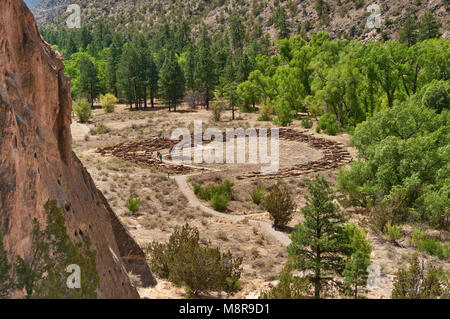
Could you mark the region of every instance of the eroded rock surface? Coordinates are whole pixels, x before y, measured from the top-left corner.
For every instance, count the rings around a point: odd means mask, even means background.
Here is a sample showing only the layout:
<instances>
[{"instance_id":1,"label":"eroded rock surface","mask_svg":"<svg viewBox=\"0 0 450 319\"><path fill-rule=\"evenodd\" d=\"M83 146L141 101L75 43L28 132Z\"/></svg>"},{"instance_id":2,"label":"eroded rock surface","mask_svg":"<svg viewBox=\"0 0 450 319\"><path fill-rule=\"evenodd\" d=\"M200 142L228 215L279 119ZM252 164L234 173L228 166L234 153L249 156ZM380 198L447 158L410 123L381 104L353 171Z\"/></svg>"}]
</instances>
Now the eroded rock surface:
<instances>
[{"instance_id":1,"label":"eroded rock surface","mask_svg":"<svg viewBox=\"0 0 450 319\"><path fill-rule=\"evenodd\" d=\"M139 298L137 291L128 278L127 272L132 271L140 275L143 282L148 285L157 284L145 261L145 255L116 216L82 164L73 153L70 129L72 108L70 93L70 80L64 76L64 67L60 55L49 46L40 36L33 16L22 0L0 0L0 7L0 229L3 233L5 246L11 262L19 255L29 261L30 257L32 219L36 218L43 224L46 218L43 206L49 199L56 199L63 210L69 235L74 242L80 241L82 236L89 236L97 255L97 267L100 279L98 295L104 298Z\"/></svg>"}]
</instances>

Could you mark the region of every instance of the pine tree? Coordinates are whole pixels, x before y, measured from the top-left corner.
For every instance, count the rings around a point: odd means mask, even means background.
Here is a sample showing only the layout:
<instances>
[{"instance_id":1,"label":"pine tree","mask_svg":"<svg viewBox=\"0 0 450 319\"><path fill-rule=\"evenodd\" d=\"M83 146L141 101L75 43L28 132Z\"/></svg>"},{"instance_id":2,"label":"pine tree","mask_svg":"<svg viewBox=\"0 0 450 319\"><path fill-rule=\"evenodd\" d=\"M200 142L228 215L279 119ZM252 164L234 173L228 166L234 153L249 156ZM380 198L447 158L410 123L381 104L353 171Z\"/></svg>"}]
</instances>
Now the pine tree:
<instances>
[{"instance_id":1,"label":"pine tree","mask_svg":"<svg viewBox=\"0 0 450 319\"><path fill-rule=\"evenodd\" d=\"M306 206L302 208L302 212L305 218L304 222L296 226L296 231L293 232L291 236L292 243L288 246L288 255L295 259L295 267L300 270L313 273L305 275L314 286L315 294L315 298L321 298L324 289L329 285L341 285L333 278L337 274L341 274L345 265L345 261L343 254L346 248L344 229L343 225L347 220L345 213L341 211L338 205L334 202L335 198L335 194L324 177L317 175L314 180L307 183L311 196L305 196L307 202Z\"/></svg>"},{"instance_id":2,"label":"pine tree","mask_svg":"<svg viewBox=\"0 0 450 319\"><path fill-rule=\"evenodd\" d=\"M185 89L185 84L184 75L174 53L173 52L167 54L165 61L160 71L159 86L162 97L168 104L170 112L172 107L173 107L176 112L176 107L179 102L179 100L183 98Z\"/></svg>"},{"instance_id":3,"label":"pine tree","mask_svg":"<svg viewBox=\"0 0 450 319\"><path fill-rule=\"evenodd\" d=\"M131 44L126 44L123 49L123 50L118 67L117 73L118 77L118 83L119 87L126 97L131 110L134 103L137 109L138 107L138 65L137 63L138 59L138 55L135 46Z\"/></svg>"},{"instance_id":4,"label":"pine tree","mask_svg":"<svg viewBox=\"0 0 450 319\"><path fill-rule=\"evenodd\" d=\"M191 90L195 92L198 88L196 76L196 69L199 62L198 61L198 50L196 45L193 44L188 47L186 54L185 75L186 85L186 89Z\"/></svg>"},{"instance_id":5,"label":"pine tree","mask_svg":"<svg viewBox=\"0 0 450 319\"><path fill-rule=\"evenodd\" d=\"M366 234L364 230L354 225L347 225L345 228L345 233L347 234L349 246L348 245L349 251L345 254L349 255L345 265L345 268L342 275L344 276L345 280L344 282L351 292L354 298L358 298L358 294L361 290L360 288L366 286L369 274L367 270L370 265L370 257L372 250L371 244L366 238Z\"/></svg>"},{"instance_id":6,"label":"pine tree","mask_svg":"<svg viewBox=\"0 0 450 319\"><path fill-rule=\"evenodd\" d=\"M417 17L410 15L406 20L401 30L400 31L400 41L407 43L409 47L410 46L414 45L417 41L418 36L417 32L418 26L416 20L417 22Z\"/></svg>"},{"instance_id":7,"label":"pine tree","mask_svg":"<svg viewBox=\"0 0 450 319\"><path fill-rule=\"evenodd\" d=\"M149 76L148 82L150 93L150 95L151 107L154 108L154 100L158 92L158 88L159 72L158 67L153 56L153 52L149 52L149 72L148 76Z\"/></svg>"},{"instance_id":8,"label":"pine tree","mask_svg":"<svg viewBox=\"0 0 450 319\"><path fill-rule=\"evenodd\" d=\"M203 27L201 34L201 38L199 42L198 59L197 64L196 77L198 81L199 86L203 91L205 99L205 105L206 109L209 109L210 96L213 89L215 80L214 71L214 63L213 56L211 50L211 40L208 33L206 27Z\"/></svg>"},{"instance_id":9,"label":"pine tree","mask_svg":"<svg viewBox=\"0 0 450 319\"><path fill-rule=\"evenodd\" d=\"M441 26L441 24L431 12L429 12L424 14L420 20L419 27L419 40L422 41L428 39L437 38L441 37L442 34L440 30Z\"/></svg>"},{"instance_id":10,"label":"pine tree","mask_svg":"<svg viewBox=\"0 0 450 319\"><path fill-rule=\"evenodd\" d=\"M97 298L96 289L99 282L99 278L96 267L96 253L90 250L90 243L89 238L85 237L82 243L74 244L69 238L65 224L65 219L55 200L46 203L44 207L46 211L47 219L47 225L45 229L41 229L39 222L35 218L33 221L33 227L31 235L32 242L31 253L31 259L27 261L20 257L18 257L15 267L18 279L17 286L20 289L25 289L27 298L41 298L62 299L69 298L73 299L82 298ZM67 276L66 267L73 264L78 265L82 271L81 278L81 289L70 289L67 285Z\"/></svg>"},{"instance_id":11,"label":"pine tree","mask_svg":"<svg viewBox=\"0 0 450 319\"><path fill-rule=\"evenodd\" d=\"M94 106L94 98L98 97L99 91L99 84L98 71L96 67L92 61L87 57L83 56L80 60L79 68L80 70L80 80L82 93L84 93L87 95L92 107Z\"/></svg>"}]
</instances>

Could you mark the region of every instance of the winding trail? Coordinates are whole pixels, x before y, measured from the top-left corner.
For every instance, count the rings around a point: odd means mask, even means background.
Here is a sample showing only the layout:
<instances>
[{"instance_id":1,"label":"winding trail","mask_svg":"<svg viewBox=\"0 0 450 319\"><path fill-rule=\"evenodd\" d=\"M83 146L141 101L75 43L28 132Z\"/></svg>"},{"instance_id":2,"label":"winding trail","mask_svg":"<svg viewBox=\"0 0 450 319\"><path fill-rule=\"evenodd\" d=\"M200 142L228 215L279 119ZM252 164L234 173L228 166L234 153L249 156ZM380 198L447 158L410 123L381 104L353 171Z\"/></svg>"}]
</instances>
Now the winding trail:
<instances>
[{"instance_id":1,"label":"winding trail","mask_svg":"<svg viewBox=\"0 0 450 319\"><path fill-rule=\"evenodd\" d=\"M273 237L283 245L288 246L291 242L288 234L275 230L270 223L264 221L253 219L265 215L263 214L239 215L234 215L224 214L202 204L189 185L187 181L188 177L199 175L203 173L193 173L193 174L170 176L175 180L181 191L192 207L201 209L203 211L213 216L233 222L240 222L246 220L254 226L258 226L265 231L265 232ZM186 165L189 167L195 169L200 169L206 171L217 172L221 170ZM164 160L165 163L173 165L180 165L175 162Z\"/></svg>"}]
</instances>

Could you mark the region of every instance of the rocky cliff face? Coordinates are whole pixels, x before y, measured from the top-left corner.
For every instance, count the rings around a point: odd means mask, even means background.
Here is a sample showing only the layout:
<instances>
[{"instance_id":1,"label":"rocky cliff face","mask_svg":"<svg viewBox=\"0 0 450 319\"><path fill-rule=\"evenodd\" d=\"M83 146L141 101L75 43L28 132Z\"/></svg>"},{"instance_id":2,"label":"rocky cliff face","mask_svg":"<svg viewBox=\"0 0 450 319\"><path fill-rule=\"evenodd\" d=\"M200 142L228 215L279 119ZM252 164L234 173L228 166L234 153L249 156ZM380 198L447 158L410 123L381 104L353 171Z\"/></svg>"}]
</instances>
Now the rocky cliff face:
<instances>
[{"instance_id":1,"label":"rocky cliff face","mask_svg":"<svg viewBox=\"0 0 450 319\"><path fill-rule=\"evenodd\" d=\"M53 50L40 36L33 16L22 0L0 0L0 211L0 229L3 233L5 246L11 262L19 255L28 260L31 243L30 231L32 227L32 219L36 218L43 224L46 218L43 206L49 199L56 199L63 210L69 235L74 242L80 241L83 236L89 236L97 255L97 267L100 279L98 295L104 298L135 298L140 297L128 278L127 271L132 271L139 274L147 285L154 285L155 281L145 261L145 255L126 230L115 215L82 164L73 153L70 127L72 110L70 92L70 80L63 75L64 67L59 54Z\"/></svg>"}]
</instances>

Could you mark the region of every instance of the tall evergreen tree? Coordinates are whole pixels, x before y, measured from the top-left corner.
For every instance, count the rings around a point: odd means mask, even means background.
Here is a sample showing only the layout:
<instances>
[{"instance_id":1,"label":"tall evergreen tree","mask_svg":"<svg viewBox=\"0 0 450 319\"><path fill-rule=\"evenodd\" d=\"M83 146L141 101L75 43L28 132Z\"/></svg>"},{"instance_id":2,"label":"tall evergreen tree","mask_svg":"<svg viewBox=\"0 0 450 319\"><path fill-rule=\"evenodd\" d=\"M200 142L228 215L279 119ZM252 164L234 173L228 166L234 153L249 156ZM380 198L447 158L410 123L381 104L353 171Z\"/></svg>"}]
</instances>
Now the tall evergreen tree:
<instances>
[{"instance_id":1,"label":"tall evergreen tree","mask_svg":"<svg viewBox=\"0 0 450 319\"><path fill-rule=\"evenodd\" d=\"M90 102L92 107L94 106L94 99L98 97L99 93L99 84L98 71L96 67L92 61L87 57L83 56L80 60L79 64L81 89L82 93L86 94Z\"/></svg>"},{"instance_id":2,"label":"tall evergreen tree","mask_svg":"<svg viewBox=\"0 0 450 319\"><path fill-rule=\"evenodd\" d=\"M110 47L108 52L107 63L107 74L109 91L110 89L114 94L117 98L119 96L117 78L117 74L118 66L120 61L122 46L117 36L115 36Z\"/></svg>"},{"instance_id":3,"label":"tall evergreen tree","mask_svg":"<svg viewBox=\"0 0 450 319\"><path fill-rule=\"evenodd\" d=\"M407 43L409 47L410 46L414 45L417 41L418 37L417 31L418 27L417 22L417 17L410 15L406 20L402 27L400 31L400 41Z\"/></svg>"},{"instance_id":4,"label":"tall evergreen tree","mask_svg":"<svg viewBox=\"0 0 450 319\"><path fill-rule=\"evenodd\" d=\"M441 24L431 12L426 12L421 18L419 24L419 40L423 41L423 40L442 37L441 36L442 34L440 30L441 26Z\"/></svg>"},{"instance_id":5,"label":"tall evergreen tree","mask_svg":"<svg viewBox=\"0 0 450 319\"><path fill-rule=\"evenodd\" d=\"M195 92L198 88L196 76L197 66L199 64L198 57L198 50L196 45L193 44L188 47L186 54L185 75L186 85L186 89L191 90Z\"/></svg>"},{"instance_id":6,"label":"tall evergreen tree","mask_svg":"<svg viewBox=\"0 0 450 319\"><path fill-rule=\"evenodd\" d=\"M346 244L344 230L344 224L347 220L345 213L341 211L338 205L334 202L335 198L335 194L324 177L317 175L314 181L308 182L308 189L311 195L306 197L307 205L301 209L305 218L304 222L296 226L296 230L291 235L292 242L288 247L289 256L293 257L295 261L295 267L300 270L309 273L306 276L315 287L315 298L322 298L324 289L329 285L339 284L334 278L336 274L341 274L345 265L345 260L342 254L346 248Z\"/></svg>"},{"instance_id":7,"label":"tall evergreen tree","mask_svg":"<svg viewBox=\"0 0 450 319\"><path fill-rule=\"evenodd\" d=\"M121 90L126 97L131 110L134 102L136 108L138 108L138 92L139 88L138 83L138 55L135 46L131 44L125 44L118 67L117 76L118 74L118 83Z\"/></svg>"},{"instance_id":8,"label":"tall evergreen tree","mask_svg":"<svg viewBox=\"0 0 450 319\"><path fill-rule=\"evenodd\" d=\"M199 47L197 68L196 77L199 83L199 87L203 90L205 100L205 105L206 109L209 109L210 96L214 86L215 81L214 68L214 63L213 56L211 50L211 40L208 33L206 27L203 27L199 43Z\"/></svg>"},{"instance_id":9,"label":"tall evergreen tree","mask_svg":"<svg viewBox=\"0 0 450 319\"><path fill-rule=\"evenodd\" d=\"M154 100L158 92L159 71L152 52L149 52L149 71L148 75L149 77L148 82L150 94L151 107L154 108L155 105Z\"/></svg>"},{"instance_id":10,"label":"tall evergreen tree","mask_svg":"<svg viewBox=\"0 0 450 319\"><path fill-rule=\"evenodd\" d=\"M345 265L345 268L342 274L344 277L344 284L347 286L354 298L358 298L361 288L366 286L369 274L367 269L370 265L370 257L372 250L371 244L366 238L366 234L364 230L354 225L346 225L345 232L348 238L349 249L347 252L348 258Z\"/></svg>"},{"instance_id":11,"label":"tall evergreen tree","mask_svg":"<svg viewBox=\"0 0 450 319\"><path fill-rule=\"evenodd\" d=\"M165 61L160 71L159 86L162 97L169 107L169 112L173 106L174 111L176 111L176 107L182 97L183 99L185 88L185 82L184 75L179 64L175 55L173 52L169 52L166 56Z\"/></svg>"}]
</instances>

